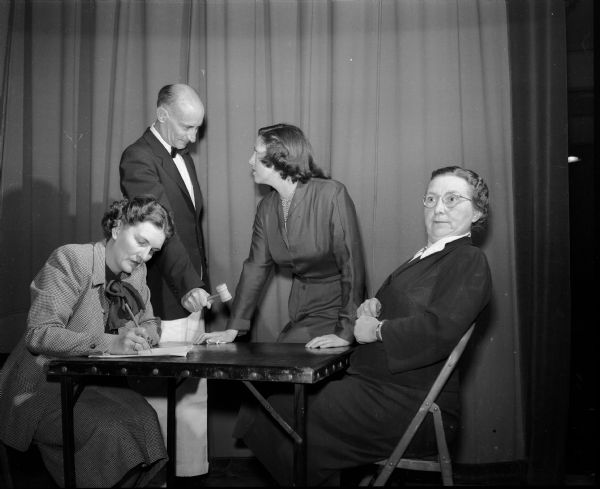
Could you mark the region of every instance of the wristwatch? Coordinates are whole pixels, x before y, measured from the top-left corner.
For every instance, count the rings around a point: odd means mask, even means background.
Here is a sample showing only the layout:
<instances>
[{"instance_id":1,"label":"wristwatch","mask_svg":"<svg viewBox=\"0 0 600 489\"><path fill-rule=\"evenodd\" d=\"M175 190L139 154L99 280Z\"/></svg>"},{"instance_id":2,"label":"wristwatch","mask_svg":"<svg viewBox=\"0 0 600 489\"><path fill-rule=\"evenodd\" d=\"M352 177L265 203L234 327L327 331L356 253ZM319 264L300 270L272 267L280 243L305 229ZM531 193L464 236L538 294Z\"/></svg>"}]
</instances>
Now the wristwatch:
<instances>
[{"instance_id":1,"label":"wristwatch","mask_svg":"<svg viewBox=\"0 0 600 489\"><path fill-rule=\"evenodd\" d=\"M382 341L381 328L384 322L383 320L377 324L375 332L377 341Z\"/></svg>"}]
</instances>

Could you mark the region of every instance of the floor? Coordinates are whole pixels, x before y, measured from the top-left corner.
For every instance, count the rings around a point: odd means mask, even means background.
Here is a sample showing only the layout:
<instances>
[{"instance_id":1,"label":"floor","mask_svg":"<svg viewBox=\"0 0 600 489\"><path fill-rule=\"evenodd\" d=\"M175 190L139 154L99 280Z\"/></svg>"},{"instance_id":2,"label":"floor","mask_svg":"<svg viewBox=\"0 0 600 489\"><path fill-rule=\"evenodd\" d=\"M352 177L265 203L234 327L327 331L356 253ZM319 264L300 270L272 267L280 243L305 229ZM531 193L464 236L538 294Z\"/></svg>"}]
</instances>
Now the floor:
<instances>
[{"instance_id":1,"label":"floor","mask_svg":"<svg viewBox=\"0 0 600 489\"><path fill-rule=\"evenodd\" d=\"M211 459L209 473L202 476L187 478L177 478L177 489L189 489L203 487L271 487L277 485L260 463L254 458ZM24 454L9 449L8 456L15 489L54 489L58 488L44 468L38 451L31 451ZM500 487L524 485L520 477L514 475L514 467L502 469L497 466L491 471L477 471L457 465L454 469L455 484L461 486L491 486ZM388 482L388 487L433 487L440 486L440 474L408 471L396 471ZM370 468L361 468L343 473L341 483L341 487L356 487ZM582 486L591 487L596 486L593 474L578 474L567 476L564 486Z\"/></svg>"}]
</instances>

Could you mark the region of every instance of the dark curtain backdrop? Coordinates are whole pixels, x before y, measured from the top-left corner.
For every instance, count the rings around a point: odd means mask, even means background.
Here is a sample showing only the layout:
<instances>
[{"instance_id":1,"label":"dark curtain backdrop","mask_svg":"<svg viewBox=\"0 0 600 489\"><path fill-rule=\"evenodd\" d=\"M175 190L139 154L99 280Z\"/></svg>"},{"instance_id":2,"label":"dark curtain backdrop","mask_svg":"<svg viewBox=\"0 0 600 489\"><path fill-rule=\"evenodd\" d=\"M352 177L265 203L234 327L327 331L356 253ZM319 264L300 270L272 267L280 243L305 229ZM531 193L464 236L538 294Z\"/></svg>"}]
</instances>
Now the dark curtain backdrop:
<instances>
[{"instance_id":1,"label":"dark curtain backdrop","mask_svg":"<svg viewBox=\"0 0 600 489\"><path fill-rule=\"evenodd\" d=\"M562 0L524 2L519 0L508 0L513 120L513 146L515 217L517 283L523 357L522 374L527 432L528 480L541 485L559 483L564 472L565 446L569 402L570 326L569 249L569 210L565 202L569 200L567 153L568 147L565 6Z\"/></svg>"},{"instance_id":2,"label":"dark curtain backdrop","mask_svg":"<svg viewBox=\"0 0 600 489\"><path fill-rule=\"evenodd\" d=\"M149 1L0 0L0 157L0 351L9 351L23 330L29 302L28 284L53 248L61 244L100 238L99 220L108 203L120 197L117 166L121 152L153 121L156 93L163 84L183 81L199 89L208 114L193 153L206 201L205 226L212 283L226 282L233 291L248 250L255 206L265 192L252 183L247 162L259 127L283 120L302 126L313 144L317 162L348 187L357 207L367 263L368 289L372 295L390 271L421 247L425 238L420 198L433 168L459 163L482 174L490 185L492 210L488 234L478 241L488 256L494 280L494 296L466 355L463 400L463 428L454 460L471 465L528 460L558 478L561 466L550 462L561 458L565 420L562 404L543 401L567 395L561 382L551 385L552 372L565 372L554 363L558 341L568 342L568 291L548 282L568 277L568 235L553 229L567 227L567 199L551 199L566 168L566 138L557 137L565 122L565 76L564 9L561 1L452 0L197 0ZM252 338L270 342L286 321L289 278L278 274L264 293ZM212 413L209 429L212 456L250 455L230 438L235 400L212 398L219 409ZM220 316L212 327L223 327L225 316ZM550 437L545 427L558 427Z\"/></svg>"}]
</instances>

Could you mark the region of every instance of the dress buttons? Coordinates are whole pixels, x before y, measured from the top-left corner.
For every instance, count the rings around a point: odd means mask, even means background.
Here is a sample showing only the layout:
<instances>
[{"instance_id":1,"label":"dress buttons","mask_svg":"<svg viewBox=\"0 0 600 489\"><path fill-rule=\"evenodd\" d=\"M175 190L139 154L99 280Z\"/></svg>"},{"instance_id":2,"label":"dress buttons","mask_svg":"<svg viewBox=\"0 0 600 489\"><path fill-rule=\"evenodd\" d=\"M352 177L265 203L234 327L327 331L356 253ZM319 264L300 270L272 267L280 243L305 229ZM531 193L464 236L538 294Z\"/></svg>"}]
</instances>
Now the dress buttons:
<instances>
[{"instance_id":1,"label":"dress buttons","mask_svg":"<svg viewBox=\"0 0 600 489\"><path fill-rule=\"evenodd\" d=\"M96 348L96 344L92 343L90 346L91 349L95 349Z\"/></svg>"}]
</instances>

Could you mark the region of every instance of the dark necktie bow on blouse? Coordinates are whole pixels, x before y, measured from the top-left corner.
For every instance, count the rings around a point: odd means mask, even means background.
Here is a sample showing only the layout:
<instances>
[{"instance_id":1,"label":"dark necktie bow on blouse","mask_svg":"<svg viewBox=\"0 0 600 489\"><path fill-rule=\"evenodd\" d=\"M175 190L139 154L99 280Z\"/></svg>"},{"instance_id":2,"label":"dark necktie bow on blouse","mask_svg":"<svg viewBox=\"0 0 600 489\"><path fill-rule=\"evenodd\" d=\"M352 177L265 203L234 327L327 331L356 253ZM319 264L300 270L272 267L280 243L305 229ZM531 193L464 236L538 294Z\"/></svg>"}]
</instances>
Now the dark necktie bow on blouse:
<instances>
[{"instance_id":1,"label":"dark necktie bow on blouse","mask_svg":"<svg viewBox=\"0 0 600 489\"><path fill-rule=\"evenodd\" d=\"M132 319L126 306L128 306L134 316L144 309L144 303L138 291L129 283L118 280L110 280L105 287L105 294L109 302L108 320L105 327L105 332L113 334L118 333L118 329L123 326Z\"/></svg>"},{"instance_id":2,"label":"dark necktie bow on blouse","mask_svg":"<svg viewBox=\"0 0 600 489\"><path fill-rule=\"evenodd\" d=\"M189 151L187 147L181 149L174 147L172 147L171 150L171 157L174 158L179 154L184 155L188 153Z\"/></svg>"}]
</instances>

